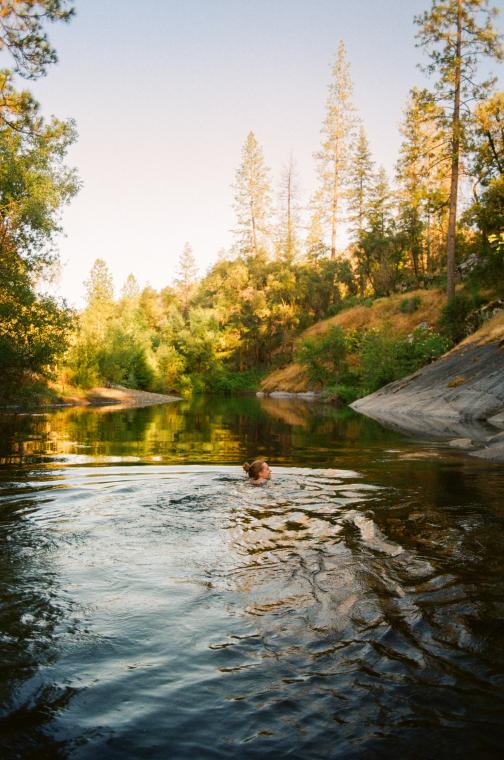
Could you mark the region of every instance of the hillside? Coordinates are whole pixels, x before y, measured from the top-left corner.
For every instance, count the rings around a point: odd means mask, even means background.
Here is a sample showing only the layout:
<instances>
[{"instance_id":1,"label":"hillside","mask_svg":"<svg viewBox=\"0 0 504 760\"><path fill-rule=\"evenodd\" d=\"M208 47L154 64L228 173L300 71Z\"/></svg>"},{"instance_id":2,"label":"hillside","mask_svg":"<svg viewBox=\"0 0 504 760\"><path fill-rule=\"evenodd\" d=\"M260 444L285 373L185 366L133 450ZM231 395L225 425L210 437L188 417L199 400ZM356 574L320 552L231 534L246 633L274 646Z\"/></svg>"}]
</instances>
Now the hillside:
<instances>
[{"instance_id":1,"label":"hillside","mask_svg":"<svg viewBox=\"0 0 504 760\"><path fill-rule=\"evenodd\" d=\"M478 457L498 461L504 461L504 356L504 310L488 321L481 328L439 359L407 377L389 384L376 392L353 403L351 407L364 414L403 431L445 437L456 437L452 445L472 451Z\"/></svg>"},{"instance_id":2,"label":"hillside","mask_svg":"<svg viewBox=\"0 0 504 760\"><path fill-rule=\"evenodd\" d=\"M397 334L408 334L421 324L432 326L438 321L440 312L446 301L445 291L420 289L406 294L395 294L389 297L378 299L369 306L361 305L347 309L332 317L317 323L302 333L298 340L323 334L335 325L348 330L379 328L386 325ZM301 365L294 362L271 373L261 382L261 390L266 393L278 391L296 393L311 390L309 378ZM401 312L401 305L406 299L410 300L419 299L417 309L411 313Z\"/></svg>"}]
</instances>

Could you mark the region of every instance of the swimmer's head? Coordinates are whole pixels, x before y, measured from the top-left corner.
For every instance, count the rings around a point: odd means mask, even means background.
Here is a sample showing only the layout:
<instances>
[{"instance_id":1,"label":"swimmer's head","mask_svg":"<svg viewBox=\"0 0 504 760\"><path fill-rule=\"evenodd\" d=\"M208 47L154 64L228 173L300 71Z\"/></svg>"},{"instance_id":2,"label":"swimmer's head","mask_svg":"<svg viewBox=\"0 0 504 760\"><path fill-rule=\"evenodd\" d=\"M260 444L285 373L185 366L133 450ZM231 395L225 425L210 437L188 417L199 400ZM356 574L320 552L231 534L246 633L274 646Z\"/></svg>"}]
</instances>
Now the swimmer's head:
<instances>
[{"instance_id":1,"label":"swimmer's head","mask_svg":"<svg viewBox=\"0 0 504 760\"><path fill-rule=\"evenodd\" d=\"M267 480L271 479L271 470L268 464L263 460L255 460L252 464L244 463L243 468L250 478L255 481L263 480Z\"/></svg>"}]
</instances>

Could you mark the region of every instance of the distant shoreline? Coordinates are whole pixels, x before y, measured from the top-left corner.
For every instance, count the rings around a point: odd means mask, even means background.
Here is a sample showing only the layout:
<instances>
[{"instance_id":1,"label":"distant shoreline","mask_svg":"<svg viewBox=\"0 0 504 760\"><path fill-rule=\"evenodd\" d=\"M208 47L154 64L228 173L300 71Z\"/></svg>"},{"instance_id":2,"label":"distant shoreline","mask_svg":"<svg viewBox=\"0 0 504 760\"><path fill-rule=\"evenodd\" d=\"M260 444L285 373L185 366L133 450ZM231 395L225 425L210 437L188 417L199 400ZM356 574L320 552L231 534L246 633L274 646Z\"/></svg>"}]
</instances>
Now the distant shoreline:
<instances>
[{"instance_id":1,"label":"distant shoreline","mask_svg":"<svg viewBox=\"0 0 504 760\"><path fill-rule=\"evenodd\" d=\"M140 408L153 405L170 403L180 401L181 397L132 389L121 386L106 387L101 386L82 391L74 388L70 392L58 394L59 398L52 402L42 403L31 406L26 404L16 405L15 404L0 406L0 413L29 413L60 408L93 407L97 408L106 407L111 411L132 408Z\"/></svg>"}]
</instances>

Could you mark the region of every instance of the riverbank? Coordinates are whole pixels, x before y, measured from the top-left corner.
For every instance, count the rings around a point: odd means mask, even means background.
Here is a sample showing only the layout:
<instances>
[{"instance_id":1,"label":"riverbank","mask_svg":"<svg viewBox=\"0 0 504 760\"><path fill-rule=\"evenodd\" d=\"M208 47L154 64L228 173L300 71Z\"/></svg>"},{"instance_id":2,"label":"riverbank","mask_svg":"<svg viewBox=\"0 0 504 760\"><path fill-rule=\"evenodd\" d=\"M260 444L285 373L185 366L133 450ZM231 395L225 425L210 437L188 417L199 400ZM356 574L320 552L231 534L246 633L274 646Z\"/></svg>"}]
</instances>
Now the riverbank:
<instances>
[{"instance_id":1,"label":"riverbank","mask_svg":"<svg viewBox=\"0 0 504 760\"><path fill-rule=\"evenodd\" d=\"M475 456L492 461L504 462L504 312L501 311L476 332L439 359L407 377L389 384L374 393L356 401L351 405L353 409L388 426L406 433L444 438L455 448L462 449Z\"/></svg>"},{"instance_id":2,"label":"riverbank","mask_svg":"<svg viewBox=\"0 0 504 760\"><path fill-rule=\"evenodd\" d=\"M110 387L100 386L89 389L82 389L72 386L52 386L51 391L51 396L36 404L11 404L0 407L0 411L9 412L30 411L62 407L109 407L115 410L130 408L140 408L152 405L170 403L181 400L180 397L127 388L123 386L116 386Z\"/></svg>"},{"instance_id":3,"label":"riverbank","mask_svg":"<svg viewBox=\"0 0 504 760\"><path fill-rule=\"evenodd\" d=\"M395 335L409 335L418 327L432 328L438 323L446 298L443 291L431 289L419 289L405 294L395 294L388 297L380 298L368 304L362 304L345 309L334 316L313 325L305 330L296 340L297 345L304 340L321 337L334 327L339 327L346 331L357 331L388 328ZM260 385L260 392L270 395L281 393L296 394L317 393L322 389L310 380L306 367L294 361L286 365L274 370L263 379Z\"/></svg>"}]
</instances>

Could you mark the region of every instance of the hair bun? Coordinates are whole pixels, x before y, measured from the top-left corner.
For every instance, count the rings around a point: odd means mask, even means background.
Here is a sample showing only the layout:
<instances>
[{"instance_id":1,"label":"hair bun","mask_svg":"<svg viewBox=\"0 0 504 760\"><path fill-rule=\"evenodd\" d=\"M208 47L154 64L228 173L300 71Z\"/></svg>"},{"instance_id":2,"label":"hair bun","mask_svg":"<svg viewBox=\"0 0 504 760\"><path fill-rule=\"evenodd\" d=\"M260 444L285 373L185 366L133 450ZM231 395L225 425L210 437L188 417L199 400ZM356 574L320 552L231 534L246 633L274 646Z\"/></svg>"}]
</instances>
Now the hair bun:
<instances>
[{"instance_id":1,"label":"hair bun","mask_svg":"<svg viewBox=\"0 0 504 760\"><path fill-rule=\"evenodd\" d=\"M250 464L247 462L246 461L243 465L243 468L246 473L248 473L250 469Z\"/></svg>"}]
</instances>

